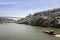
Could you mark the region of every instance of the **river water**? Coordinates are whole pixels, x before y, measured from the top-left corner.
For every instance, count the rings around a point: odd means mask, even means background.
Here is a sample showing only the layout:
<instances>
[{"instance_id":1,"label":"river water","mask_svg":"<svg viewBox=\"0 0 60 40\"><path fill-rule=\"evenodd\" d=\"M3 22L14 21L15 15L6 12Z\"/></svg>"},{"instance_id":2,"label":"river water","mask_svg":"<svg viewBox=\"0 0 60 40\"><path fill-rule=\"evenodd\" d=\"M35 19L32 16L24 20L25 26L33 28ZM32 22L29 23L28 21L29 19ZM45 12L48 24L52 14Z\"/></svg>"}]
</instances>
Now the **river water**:
<instances>
[{"instance_id":1,"label":"river water","mask_svg":"<svg viewBox=\"0 0 60 40\"><path fill-rule=\"evenodd\" d=\"M5 24L0 24L0 40L60 40L60 38L53 36L43 33L44 30L51 30L51 29L55 30L56 33L60 34L60 29L58 28L50 28L37 26L33 26L21 24L9 23L3 23Z\"/></svg>"}]
</instances>

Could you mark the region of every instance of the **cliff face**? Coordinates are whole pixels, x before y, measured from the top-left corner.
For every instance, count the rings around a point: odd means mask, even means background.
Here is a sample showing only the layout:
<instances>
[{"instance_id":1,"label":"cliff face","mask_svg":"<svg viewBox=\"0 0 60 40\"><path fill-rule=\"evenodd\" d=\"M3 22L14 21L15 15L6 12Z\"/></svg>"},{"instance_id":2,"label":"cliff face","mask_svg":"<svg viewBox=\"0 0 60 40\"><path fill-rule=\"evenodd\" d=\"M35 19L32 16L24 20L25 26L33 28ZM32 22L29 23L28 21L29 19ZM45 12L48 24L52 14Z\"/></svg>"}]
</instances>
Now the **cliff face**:
<instances>
[{"instance_id":1,"label":"cliff face","mask_svg":"<svg viewBox=\"0 0 60 40\"><path fill-rule=\"evenodd\" d=\"M27 24L32 25L36 25L49 27L56 27L59 22L58 20L60 20L60 8L56 8L58 9L54 9L46 11L34 13L33 15L29 15L24 18L21 18L23 19L16 21L19 23Z\"/></svg>"}]
</instances>

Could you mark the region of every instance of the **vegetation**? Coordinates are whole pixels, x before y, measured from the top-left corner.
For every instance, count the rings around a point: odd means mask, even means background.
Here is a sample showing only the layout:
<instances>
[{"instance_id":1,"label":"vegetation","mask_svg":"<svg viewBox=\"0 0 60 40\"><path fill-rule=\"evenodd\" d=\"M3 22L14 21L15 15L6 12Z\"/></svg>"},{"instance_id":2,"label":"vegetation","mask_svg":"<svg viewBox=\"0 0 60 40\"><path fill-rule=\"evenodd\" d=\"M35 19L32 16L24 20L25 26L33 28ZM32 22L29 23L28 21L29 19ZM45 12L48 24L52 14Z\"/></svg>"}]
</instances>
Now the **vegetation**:
<instances>
[{"instance_id":1,"label":"vegetation","mask_svg":"<svg viewBox=\"0 0 60 40\"><path fill-rule=\"evenodd\" d=\"M60 17L60 9L58 8L59 9L55 9L46 11L34 13L34 15L29 14L29 15L24 18L21 19L17 21L17 23L22 24L26 24L31 25L38 26L51 27L59 27L57 26L59 21L58 20L57 18ZM60 25L60 24L59 23L59 25Z\"/></svg>"},{"instance_id":2,"label":"vegetation","mask_svg":"<svg viewBox=\"0 0 60 40\"><path fill-rule=\"evenodd\" d=\"M0 17L0 24L5 23L15 23L16 21L10 18L6 17Z\"/></svg>"}]
</instances>

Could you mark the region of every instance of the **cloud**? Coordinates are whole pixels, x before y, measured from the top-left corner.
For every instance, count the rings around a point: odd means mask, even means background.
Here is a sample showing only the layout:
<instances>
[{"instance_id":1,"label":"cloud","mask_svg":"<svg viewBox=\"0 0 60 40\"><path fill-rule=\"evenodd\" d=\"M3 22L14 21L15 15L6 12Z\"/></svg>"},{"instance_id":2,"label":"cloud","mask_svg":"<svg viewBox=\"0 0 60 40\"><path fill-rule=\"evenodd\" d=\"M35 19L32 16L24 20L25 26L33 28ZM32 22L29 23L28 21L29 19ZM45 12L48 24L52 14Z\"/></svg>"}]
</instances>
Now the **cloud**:
<instances>
[{"instance_id":1,"label":"cloud","mask_svg":"<svg viewBox=\"0 0 60 40\"><path fill-rule=\"evenodd\" d=\"M59 6L60 2L59 0L13 0L15 1L11 0L2 0L4 1L0 1L0 17L1 15L4 16L27 16L29 13L33 14L33 13L45 10L55 8L57 7L60 7L60 6Z\"/></svg>"},{"instance_id":2,"label":"cloud","mask_svg":"<svg viewBox=\"0 0 60 40\"><path fill-rule=\"evenodd\" d=\"M8 5L19 4L21 2L0 2L0 5Z\"/></svg>"}]
</instances>

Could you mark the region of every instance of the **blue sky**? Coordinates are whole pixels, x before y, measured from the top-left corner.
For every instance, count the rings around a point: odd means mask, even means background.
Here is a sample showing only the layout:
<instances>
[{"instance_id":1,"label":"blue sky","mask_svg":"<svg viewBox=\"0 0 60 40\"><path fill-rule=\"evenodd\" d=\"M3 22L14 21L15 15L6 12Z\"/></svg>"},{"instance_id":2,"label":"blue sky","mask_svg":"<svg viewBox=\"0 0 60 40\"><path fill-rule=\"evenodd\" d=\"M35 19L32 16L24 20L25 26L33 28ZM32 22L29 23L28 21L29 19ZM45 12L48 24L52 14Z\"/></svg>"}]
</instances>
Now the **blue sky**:
<instances>
[{"instance_id":1,"label":"blue sky","mask_svg":"<svg viewBox=\"0 0 60 40\"><path fill-rule=\"evenodd\" d=\"M33 13L37 12L49 9L55 8L59 8L60 6L60 0L0 0L0 16L12 16L16 17L14 16L19 17L24 17L31 13L31 14L35 14Z\"/></svg>"}]
</instances>

